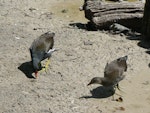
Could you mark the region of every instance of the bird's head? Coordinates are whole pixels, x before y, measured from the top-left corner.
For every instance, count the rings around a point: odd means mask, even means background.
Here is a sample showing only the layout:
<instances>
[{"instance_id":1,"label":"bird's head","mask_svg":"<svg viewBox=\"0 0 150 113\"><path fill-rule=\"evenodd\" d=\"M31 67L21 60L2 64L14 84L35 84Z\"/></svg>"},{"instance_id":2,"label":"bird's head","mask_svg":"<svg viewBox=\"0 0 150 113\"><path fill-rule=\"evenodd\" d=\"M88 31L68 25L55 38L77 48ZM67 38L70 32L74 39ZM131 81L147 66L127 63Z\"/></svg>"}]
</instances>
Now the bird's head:
<instances>
[{"instance_id":1,"label":"bird's head","mask_svg":"<svg viewBox=\"0 0 150 113\"><path fill-rule=\"evenodd\" d=\"M125 57L121 57L117 59L118 62L125 61L127 61L128 57L129 56L123 56Z\"/></svg>"},{"instance_id":2,"label":"bird's head","mask_svg":"<svg viewBox=\"0 0 150 113\"><path fill-rule=\"evenodd\" d=\"M42 67L39 59L35 58L33 58L32 61L33 66L36 78L37 76L38 71L42 69Z\"/></svg>"},{"instance_id":3,"label":"bird's head","mask_svg":"<svg viewBox=\"0 0 150 113\"><path fill-rule=\"evenodd\" d=\"M92 78L92 79L88 85L87 86L91 85L92 84L102 84L102 78L100 77L96 77Z\"/></svg>"},{"instance_id":4,"label":"bird's head","mask_svg":"<svg viewBox=\"0 0 150 113\"><path fill-rule=\"evenodd\" d=\"M52 37L52 39L55 35L55 33L50 31L47 32L42 35L45 37Z\"/></svg>"}]
</instances>

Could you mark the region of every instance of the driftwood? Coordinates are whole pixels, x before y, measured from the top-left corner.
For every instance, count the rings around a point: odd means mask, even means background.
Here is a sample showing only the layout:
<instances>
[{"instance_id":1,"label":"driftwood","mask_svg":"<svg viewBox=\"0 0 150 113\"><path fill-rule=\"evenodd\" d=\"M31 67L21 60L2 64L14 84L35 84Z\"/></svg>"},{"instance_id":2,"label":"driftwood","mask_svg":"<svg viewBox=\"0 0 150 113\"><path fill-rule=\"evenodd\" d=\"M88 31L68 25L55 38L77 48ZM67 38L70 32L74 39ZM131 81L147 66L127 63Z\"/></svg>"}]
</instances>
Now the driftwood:
<instances>
[{"instance_id":1,"label":"driftwood","mask_svg":"<svg viewBox=\"0 0 150 113\"><path fill-rule=\"evenodd\" d=\"M89 20L90 20L91 25L97 29L108 29L110 25L114 24L112 23L117 23L125 26L134 30L139 31L141 30L142 23L142 19L144 10L144 3L140 2L129 2L111 3L103 2L99 0L85 0L85 2L83 6L83 9L85 13L85 17Z\"/></svg>"}]
</instances>

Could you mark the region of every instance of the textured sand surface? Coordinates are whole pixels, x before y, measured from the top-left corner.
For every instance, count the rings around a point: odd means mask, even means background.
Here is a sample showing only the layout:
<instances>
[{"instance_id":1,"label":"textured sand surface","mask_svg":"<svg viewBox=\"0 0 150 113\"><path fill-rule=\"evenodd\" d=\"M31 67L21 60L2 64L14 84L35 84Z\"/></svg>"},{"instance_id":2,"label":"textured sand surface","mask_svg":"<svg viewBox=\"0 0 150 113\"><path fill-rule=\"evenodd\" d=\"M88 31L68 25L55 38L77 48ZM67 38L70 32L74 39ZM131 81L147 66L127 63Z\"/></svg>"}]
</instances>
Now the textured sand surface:
<instances>
[{"instance_id":1,"label":"textured sand surface","mask_svg":"<svg viewBox=\"0 0 150 113\"><path fill-rule=\"evenodd\" d=\"M77 10L82 5L83 1L77 0L4 0L0 0L0 113L121 113L119 112L128 113L150 113L150 70L148 66L150 62L150 55L144 52L147 50L138 46L139 40L129 40L124 36L107 34L107 33L100 31L87 31L82 28L87 21L84 17L84 13ZM103 71L106 63L111 61L121 56L124 56L128 54L128 70L125 74L126 78L120 82L120 86L123 92L116 91L117 93L122 95L123 102L111 101L112 97L100 98L103 88L98 85L94 85L87 87L88 82L95 76L103 76ZM32 72L30 64L30 56L28 48L29 48L33 40L47 31L52 31L56 33L54 47L60 49L52 55L51 62L48 71L39 73L38 79L28 78L25 73L19 70L18 67L22 68L26 71ZM82 24L81 29L69 25L69 24L80 23ZM114 98L119 98L116 94ZM89 92L93 92L93 95Z\"/></svg>"}]
</instances>

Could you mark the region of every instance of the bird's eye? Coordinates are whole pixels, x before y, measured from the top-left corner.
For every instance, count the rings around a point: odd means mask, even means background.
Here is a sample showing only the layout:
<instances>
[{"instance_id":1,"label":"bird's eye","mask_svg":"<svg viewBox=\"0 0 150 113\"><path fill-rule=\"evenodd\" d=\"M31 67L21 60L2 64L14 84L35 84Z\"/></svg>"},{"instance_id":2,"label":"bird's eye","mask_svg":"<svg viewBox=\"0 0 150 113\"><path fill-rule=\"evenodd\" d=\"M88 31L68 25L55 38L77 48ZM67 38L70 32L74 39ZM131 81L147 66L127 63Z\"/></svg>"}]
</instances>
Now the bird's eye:
<instances>
[{"instance_id":1,"label":"bird's eye","mask_svg":"<svg viewBox=\"0 0 150 113\"><path fill-rule=\"evenodd\" d=\"M122 61L121 60L121 58L117 59L118 62Z\"/></svg>"}]
</instances>

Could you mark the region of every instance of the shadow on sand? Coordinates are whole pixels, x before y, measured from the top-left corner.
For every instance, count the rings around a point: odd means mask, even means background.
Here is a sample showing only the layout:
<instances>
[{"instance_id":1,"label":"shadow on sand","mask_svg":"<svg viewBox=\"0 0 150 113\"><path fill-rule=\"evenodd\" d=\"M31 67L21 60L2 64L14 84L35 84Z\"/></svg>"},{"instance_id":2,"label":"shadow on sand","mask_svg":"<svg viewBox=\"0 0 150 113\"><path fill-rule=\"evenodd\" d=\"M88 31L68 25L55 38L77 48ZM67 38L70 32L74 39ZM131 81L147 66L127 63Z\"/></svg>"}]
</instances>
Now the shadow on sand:
<instances>
[{"instance_id":1,"label":"shadow on sand","mask_svg":"<svg viewBox=\"0 0 150 113\"><path fill-rule=\"evenodd\" d=\"M83 96L79 98L87 98L85 99L92 98L106 98L114 95L115 91L113 87L109 88L108 88L101 86L99 87L98 87L90 91L90 93L93 95L89 96Z\"/></svg>"},{"instance_id":2,"label":"shadow on sand","mask_svg":"<svg viewBox=\"0 0 150 113\"><path fill-rule=\"evenodd\" d=\"M148 40L141 40L138 44L138 46L143 47L141 48L148 49L144 52L150 55L150 41ZM150 62L148 65L149 69L150 67Z\"/></svg>"},{"instance_id":3,"label":"shadow on sand","mask_svg":"<svg viewBox=\"0 0 150 113\"><path fill-rule=\"evenodd\" d=\"M147 50L146 53L149 54L150 54L150 50ZM149 69L150 67L150 62L148 65Z\"/></svg>"},{"instance_id":4,"label":"shadow on sand","mask_svg":"<svg viewBox=\"0 0 150 113\"><path fill-rule=\"evenodd\" d=\"M135 36L132 35L127 37L128 40L138 40L139 42L138 41L137 46L142 47L140 48L148 49L144 52L150 55L150 40L149 39L145 39L141 34L139 35L133 35ZM149 69L150 67L150 62L148 65Z\"/></svg>"},{"instance_id":5,"label":"shadow on sand","mask_svg":"<svg viewBox=\"0 0 150 113\"><path fill-rule=\"evenodd\" d=\"M140 32L139 33L135 31L132 31L132 32L128 34L129 35L123 34L127 36L126 39L131 40L137 40L140 42L137 44L140 48L141 47L149 50L145 51L145 53L150 54L150 41L145 40L142 36ZM90 23L92 22L87 22L86 24L80 23L70 23L69 26L75 27L79 29L83 29L89 31L96 31L98 30L94 27L96 26L92 26L94 25ZM149 69L150 67L150 62L148 65Z\"/></svg>"},{"instance_id":6,"label":"shadow on sand","mask_svg":"<svg viewBox=\"0 0 150 113\"><path fill-rule=\"evenodd\" d=\"M75 27L79 29L83 29L89 31L97 31L97 29L89 22L86 23L88 24L78 23L70 23L69 26Z\"/></svg>"},{"instance_id":7,"label":"shadow on sand","mask_svg":"<svg viewBox=\"0 0 150 113\"><path fill-rule=\"evenodd\" d=\"M28 78L36 78L32 76L32 73L34 73L34 69L33 68L31 60L30 62L25 62L21 64L18 68L19 70L23 72L26 76Z\"/></svg>"},{"instance_id":8,"label":"shadow on sand","mask_svg":"<svg viewBox=\"0 0 150 113\"><path fill-rule=\"evenodd\" d=\"M143 48L148 49L150 48L150 41L142 40L138 43L138 47L139 46ZM146 51L146 53L147 53L147 52Z\"/></svg>"}]
</instances>

